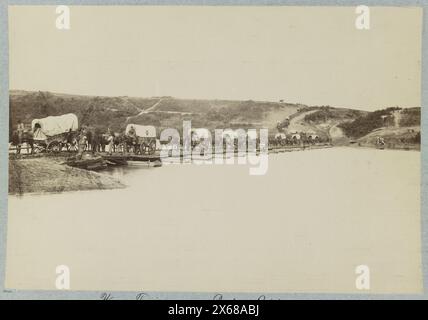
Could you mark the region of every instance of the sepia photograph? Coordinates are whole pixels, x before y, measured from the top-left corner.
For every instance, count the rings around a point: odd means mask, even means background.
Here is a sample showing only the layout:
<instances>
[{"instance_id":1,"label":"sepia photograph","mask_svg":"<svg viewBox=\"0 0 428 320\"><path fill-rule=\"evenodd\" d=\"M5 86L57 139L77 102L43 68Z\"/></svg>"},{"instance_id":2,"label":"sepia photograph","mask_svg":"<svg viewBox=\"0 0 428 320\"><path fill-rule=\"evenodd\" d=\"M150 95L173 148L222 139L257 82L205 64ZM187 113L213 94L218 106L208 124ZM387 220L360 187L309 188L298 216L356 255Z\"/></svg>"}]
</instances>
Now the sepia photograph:
<instances>
[{"instance_id":1,"label":"sepia photograph","mask_svg":"<svg viewBox=\"0 0 428 320\"><path fill-rule=\"evenodd\" d=\"M282 294L420 294L424 292L421 200L422 8L414 6L281 6L27 5L8 5L8 143L7 232L4 289L9 290L96 291L101 299L115 296L115 292L130 292L154 297L160 293L200 293L203 298L239 298L240 294L277 297Z\"/></svg>"}]
</instances>

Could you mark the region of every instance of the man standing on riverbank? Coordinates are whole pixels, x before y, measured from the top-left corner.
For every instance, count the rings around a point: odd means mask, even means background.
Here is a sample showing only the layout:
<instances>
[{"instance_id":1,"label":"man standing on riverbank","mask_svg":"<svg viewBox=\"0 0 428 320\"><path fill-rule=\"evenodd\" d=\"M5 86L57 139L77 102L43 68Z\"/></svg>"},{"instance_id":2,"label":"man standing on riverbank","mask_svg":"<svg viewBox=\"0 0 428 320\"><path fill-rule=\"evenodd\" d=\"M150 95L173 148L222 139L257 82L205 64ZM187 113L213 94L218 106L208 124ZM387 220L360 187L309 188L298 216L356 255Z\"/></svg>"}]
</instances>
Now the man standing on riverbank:
<instances>
[{"instance_id":1,"label":"man standing on riverbank","mask_svg":"<svg viewBox=\"0 0 428 320\"><path fill-rule=\"evenodd\" d=\"M17 135L18 139L17 144L17 154L20 154L23 137L25 129L25 127L22 121L20 120L18 120L17 131Z\"/></svg>"}]
</instances>

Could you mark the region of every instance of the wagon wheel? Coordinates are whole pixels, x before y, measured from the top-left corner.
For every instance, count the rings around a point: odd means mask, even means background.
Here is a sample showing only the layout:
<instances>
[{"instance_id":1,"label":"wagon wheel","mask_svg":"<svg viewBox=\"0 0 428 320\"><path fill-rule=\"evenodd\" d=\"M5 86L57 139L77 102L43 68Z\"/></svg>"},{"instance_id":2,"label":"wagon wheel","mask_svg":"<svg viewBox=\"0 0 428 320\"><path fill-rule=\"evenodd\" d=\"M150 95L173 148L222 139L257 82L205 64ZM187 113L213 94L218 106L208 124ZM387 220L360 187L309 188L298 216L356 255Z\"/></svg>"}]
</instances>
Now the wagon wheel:
<instances>
[{"instance_id":1,"label":"wagon wheel","mask_svg":"<svg viewBox=\"0 0 428 320\"><path fill-rule=\"evenodd\" d=\"M62 143L57 141L54 141L50 143L47 148L48 152L53 152L57 153L61 151L62 147Z\"/></svg>"},{"instance_id":2,"label":"wagon wheel","mask_svg":"<svg viewBox=\"0 0 428 320\"><path fill-rule=\"evenodd\" d=\"M33 146L33 151L34 153L38 153L45 152L46 150L46 146L43 142L42 144L39 143L35 143L33 144L34 148Z\"/></svg>"},{"instance_id":3,"label":"wagon wheel","mask_svg":"<svg viewBox=\"0 0 428 320\"><path fill-rule=\"evenodd\" d=\"M149 148L148 153L150 154L154 154L156 150L156 141L154 141L152 140L149 145Z\"/></svg>"},{"instance_id":4,"label":"wagon wheel","mask_svg":"<svg viewBox=\"0 0 428 320\"><path fill-rule=\"evenodd\" d=\"M78 150L78 141L75 139L74 139L72 144L70 150L73 151L77 152Z\"/></svg>"},{"instance_id":5,"label":"wagon wheel","mask_svg":"<svg viewBox=\"0 0 428 320\"><path fill-rule=\"evenodd\" d=\"M78 143L76 139L74 139L70 142L65 143L65 145L67 149L68 152L77 152L78 150Z\"/></svg>"}]
</instances>

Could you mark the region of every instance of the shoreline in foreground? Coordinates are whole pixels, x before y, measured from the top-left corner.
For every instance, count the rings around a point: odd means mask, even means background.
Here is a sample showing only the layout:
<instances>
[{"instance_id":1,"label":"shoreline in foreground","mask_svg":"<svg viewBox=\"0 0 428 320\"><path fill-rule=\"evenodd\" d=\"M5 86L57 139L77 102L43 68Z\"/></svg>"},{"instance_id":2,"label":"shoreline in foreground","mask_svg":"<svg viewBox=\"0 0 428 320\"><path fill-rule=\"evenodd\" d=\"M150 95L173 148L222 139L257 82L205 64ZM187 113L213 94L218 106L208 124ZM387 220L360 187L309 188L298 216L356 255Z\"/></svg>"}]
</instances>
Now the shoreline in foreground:
<instances>
[{"instance_id":1,"label":"shoreline in foreground","mask_svg":"<svg viewBox=\"0 0 428 320\"><path fill-rule=\"evenodd\" d=\"M19 159L9 159L9 195L20 195L30 193L51 193L68 191L91 190L114 189L124 188L125 186L122 182L108 175L92 171L76 168L61 164L64 160L64 157L37 157L39 158Z\"/></svg>"}]
</instances>

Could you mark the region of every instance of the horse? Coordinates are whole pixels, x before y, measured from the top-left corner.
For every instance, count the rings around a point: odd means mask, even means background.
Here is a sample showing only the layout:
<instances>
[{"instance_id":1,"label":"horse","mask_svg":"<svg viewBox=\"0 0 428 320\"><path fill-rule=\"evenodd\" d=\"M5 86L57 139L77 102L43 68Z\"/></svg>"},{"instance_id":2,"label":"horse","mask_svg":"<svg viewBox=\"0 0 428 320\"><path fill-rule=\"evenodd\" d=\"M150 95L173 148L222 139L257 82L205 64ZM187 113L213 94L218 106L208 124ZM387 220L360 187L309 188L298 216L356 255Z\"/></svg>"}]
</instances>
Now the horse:
<instances>
[{"instance_id":1,"label":"horse","mask_svg":"<svg viewBox=\"0 0 428 320\"><path fill-rule=\"evenodd\" d=\"M94 131L89 131L87 135L88 139L88 144L90 145L92 153L99 152L104 152L105 150L105 146L109 143L107 137L106 138L104 134L102 134L100 130L95 129Z\"/></svg>"},{"instance_id":2,"label":"horse","mask_svg":"<svg viewBox=\"0 0 428 320\"><path fill-rule=\"evenodd\" d=\"M63 146L65 145L67 151L76 151L78 148L77 136L76 132L71 131L71 128L67 133L65 139L62 144ZM62 147L61 148L62 150Z\"/></svg>"},{"instance_id":3,"label":"horse","mask_svg":"<svg viewBox=\"0 0 428 320\"><path fill-rule=\"evenodd\" d=\"M296 145L301 143L301 135L297 133L291 135L291 143L292 145Z\"/></svg>"},{"instance_id":4,"label":"horse","mask_svg":"<svg viewBox=\"0 0 428 320\"><path fill-rule=\"evenodd\" d=\"M287 139L286 134L282 133L277 133L275 136L273 141L275 145L280 146L285 146L287 143Z\"/></svg>"},{"instance_id":5,"label":"horse","mask_svg":"<svg viewBox=\"0 0 428 320\"><path fill-rule=\"evenodd\" d=\"M106 147L108 144L109 143L108 138L106 134L99 133L97 136L98 147L98 151L101 152L105 152L106 148Z\"/></svg>"},{"instance_id":6,"label":"horse","mask_svg":"<svg viewBox=\"0 0 428 320\"><path fill-rule=\"evenodd\" d=\"M114 152L121 149L123 153L124 152L128 153L131 151L136 154L140 151L140 147L136 138L122 133L120 134L115 134L113 140L113 146Z\"/></svg>"},{"instance_id":7,"label":"horse","mask_svg":"<svg viewBox=\"0 0 428 320\"><path fill-rule=\"evenodd\" d=\"M106 152L106 146L107 146L112 142L111 150L110 148L108 151L109 153L123 151L121 152L128 151L128 144L132 144L131 143L124 134L115 133L111 134L109 133L105 133L103 134L98 134L96 139L98 146L98 150L101 152ZM110 140L113 139L112 141Z\"/></svg>"}]
</instances>

